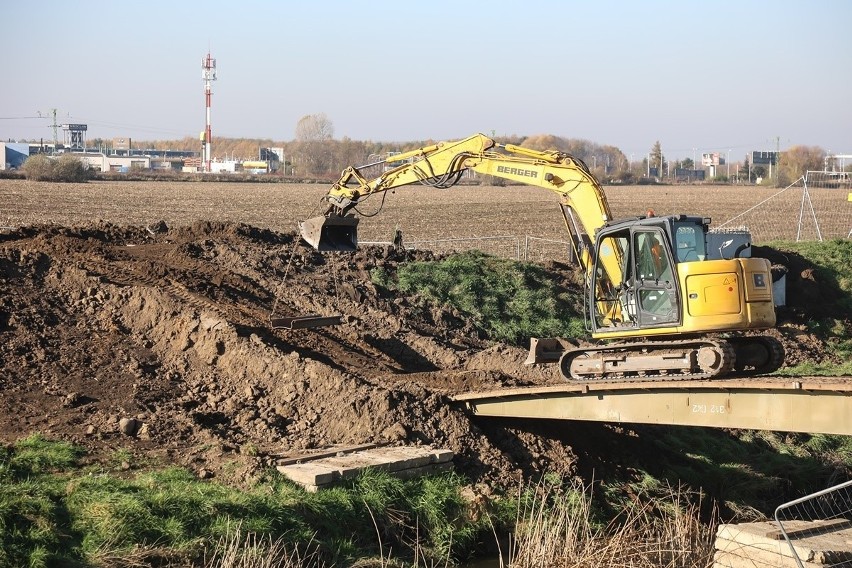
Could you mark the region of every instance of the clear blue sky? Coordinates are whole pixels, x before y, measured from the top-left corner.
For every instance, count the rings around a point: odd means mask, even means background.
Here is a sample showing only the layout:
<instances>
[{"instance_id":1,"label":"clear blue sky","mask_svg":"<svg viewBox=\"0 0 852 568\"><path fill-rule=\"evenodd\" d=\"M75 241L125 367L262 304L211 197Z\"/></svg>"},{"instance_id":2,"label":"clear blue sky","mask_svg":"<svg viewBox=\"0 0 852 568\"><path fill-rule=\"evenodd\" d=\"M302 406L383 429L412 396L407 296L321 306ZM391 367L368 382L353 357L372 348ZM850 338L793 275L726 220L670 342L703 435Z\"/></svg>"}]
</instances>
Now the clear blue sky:
<instances>
[{"instance_id":1,"label":"clear blue sky","mask_svg":"<svg viewBox=\"0 0 852 568\"><path fill-rule=\"evenodd\" d=\"M218 62L218 80L213 83L212 113L213 151L217 136L293 140L296 121L308 114L325 113L334 125L335 138L384 141L461 138L475 132L528 135L547 133L616 146L638 160L659 140L668 158L686 158L707 151L730 152L734 161L751 151L803 145L819 146L834 153L852 154L852 2L845 0L777 1L501 1L304 1L300 2L94 1L45 0L38 2L4 2L0 12L3 64L0 94L0 139L53 138L48 119L29 118L56 108L61 122L88 123L88 138L177 139L203 131L205 114L201 60L209 49Z\"/></svg>"}]
</instances>

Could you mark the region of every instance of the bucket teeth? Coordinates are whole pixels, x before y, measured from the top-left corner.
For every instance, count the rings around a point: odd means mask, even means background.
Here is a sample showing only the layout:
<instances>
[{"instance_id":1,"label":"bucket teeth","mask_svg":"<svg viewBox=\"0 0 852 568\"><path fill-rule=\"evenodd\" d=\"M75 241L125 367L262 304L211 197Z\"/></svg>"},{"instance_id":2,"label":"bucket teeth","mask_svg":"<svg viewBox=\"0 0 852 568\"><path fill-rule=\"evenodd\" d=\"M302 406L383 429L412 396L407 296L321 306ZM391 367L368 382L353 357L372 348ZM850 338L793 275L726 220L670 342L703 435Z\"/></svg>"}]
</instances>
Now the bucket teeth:
<instances>
[{"instance_id":1,"label":"bucket teeth","mask_svg":"<svg viewBox=\"0 0 852 568\"><path fill-rule=\"evenodd\" d=\"M357 230L358 220L355 216L337 217L333 216L327 217L321 216L302 221L299 225L301 235L304 240L318 251L353 252L357 247Z\"/></svg>"}]
</instances>

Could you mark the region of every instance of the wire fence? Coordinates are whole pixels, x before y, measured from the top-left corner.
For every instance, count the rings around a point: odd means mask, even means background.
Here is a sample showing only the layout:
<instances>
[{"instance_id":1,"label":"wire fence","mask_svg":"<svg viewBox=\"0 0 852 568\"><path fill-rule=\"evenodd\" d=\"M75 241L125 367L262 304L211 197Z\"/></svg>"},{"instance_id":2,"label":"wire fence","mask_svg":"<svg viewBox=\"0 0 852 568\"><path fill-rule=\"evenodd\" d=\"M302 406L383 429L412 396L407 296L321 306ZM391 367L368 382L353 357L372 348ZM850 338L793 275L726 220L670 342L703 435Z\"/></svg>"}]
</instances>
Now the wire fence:
<instances>
[{"instance_id":1,"label":"wire fence","mask_svg":"<svg viewBox=\"0 0 852 568\"><path fill-rule=\"evenodd\" d=\"M852 234L852 195L843 190L826 186L822 184L812 185L812 179L804 176L727 220L716 228L722 229L732 225L743 226L748 228L755 242L763 243L778 240L812 241L849 238Z\"/></svg>"},{"instance_id":2,"label":"wire fence","mask_svg":"<svg viewBox=\"0 0 852 568\"><path fill-rule=\"evenodd\" d=\"M526 235L522 237L513 235L471 237L407 241L402 245L408 250L429 250L437 254L448 254L476 250L494 256L507 259L535 262L556 261L571 263L575 260L570 241L565 241ZM390 241L358 241L362 245L393 246Z\"/></svg>"},{"instance_id":3,"label":"wire fence","mask_svg":"<svg viewBox=\"0 0 852 568\"><path fill-rule=\"evenodd\" d=\"M831 487L780 505L775 512L775 520L789 548L789 556L799 568L816 566L852 568L852 480Z\"/></svg>"}]
</instances>

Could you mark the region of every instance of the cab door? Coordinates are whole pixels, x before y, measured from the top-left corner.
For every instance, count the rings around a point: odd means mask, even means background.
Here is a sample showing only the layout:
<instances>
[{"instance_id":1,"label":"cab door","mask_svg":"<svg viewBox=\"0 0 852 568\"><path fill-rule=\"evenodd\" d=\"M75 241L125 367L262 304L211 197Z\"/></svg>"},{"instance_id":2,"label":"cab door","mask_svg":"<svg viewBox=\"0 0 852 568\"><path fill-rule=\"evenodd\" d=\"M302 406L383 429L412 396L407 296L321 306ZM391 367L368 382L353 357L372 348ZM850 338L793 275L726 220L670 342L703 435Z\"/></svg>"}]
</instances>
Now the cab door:
<instances>
[{"instance_id":1,"label":"cab door","mask_svg":"<svg viewBox=\"0 0 852 568\"><path fill-rule=\"evenodd\" d=\"M672 253L662 230L654 227L641 227L633 229L631 242L632 270L632 287L635 300L638 322L640 328L670 325L679 322L681 317L679 306L678 286L675 274Z\"/></svg>"}]
</instances>

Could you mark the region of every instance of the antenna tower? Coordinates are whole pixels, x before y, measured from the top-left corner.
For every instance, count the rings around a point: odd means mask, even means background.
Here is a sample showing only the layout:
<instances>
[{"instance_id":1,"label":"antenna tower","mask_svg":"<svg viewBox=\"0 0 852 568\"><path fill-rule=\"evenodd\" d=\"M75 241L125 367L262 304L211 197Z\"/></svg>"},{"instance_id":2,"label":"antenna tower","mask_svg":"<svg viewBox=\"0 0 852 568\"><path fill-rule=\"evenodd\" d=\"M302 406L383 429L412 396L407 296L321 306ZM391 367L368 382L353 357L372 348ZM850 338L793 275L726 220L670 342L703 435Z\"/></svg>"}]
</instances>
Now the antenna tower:
<instances>
[{"instance_id":1,"label":"antenna tower","mask_svg":"<svg viewBox=\"0 0 852 568\"><path fill-rule=\"evenodd\" d=\"M212 140L211 119L211 81L216 80L216 61L209 52L202 60L202 77L205 83L206 117L205 130L202 136L203 149L202 164L202 168L204 172L211 172L211 144Z\"/></svg>"}]
</instances>

